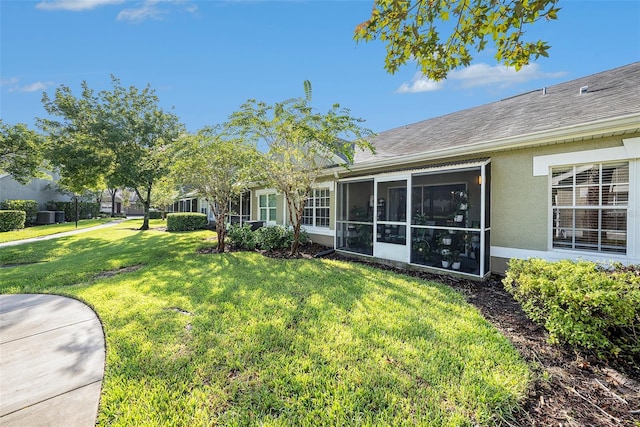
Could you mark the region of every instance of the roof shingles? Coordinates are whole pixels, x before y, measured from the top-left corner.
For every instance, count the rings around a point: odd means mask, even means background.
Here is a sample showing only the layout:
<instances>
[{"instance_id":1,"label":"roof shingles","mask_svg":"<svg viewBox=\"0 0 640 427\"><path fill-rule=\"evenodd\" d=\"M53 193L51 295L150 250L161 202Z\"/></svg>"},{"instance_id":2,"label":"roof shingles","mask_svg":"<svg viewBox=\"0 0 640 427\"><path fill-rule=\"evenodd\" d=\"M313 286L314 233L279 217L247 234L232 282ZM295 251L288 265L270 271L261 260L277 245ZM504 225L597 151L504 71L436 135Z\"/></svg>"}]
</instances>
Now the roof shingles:
<instances>
[{"instance_id":1,"label":"roof shingles","mask_svg":"<svg viewBox=\"0 0 640 427\"><path fill-rule=\"evenodd\" d=\"M594 121L640 113L640 61L622 67L548 87L545 94L540 90L529 92L495 102L415 123L380 133L372 141L378 153L360 152L356 153L355 164L470 145L539 132L590 123ZM580 89L588 85L588 91L580 95Z\"/></svg>"}]
</instances>

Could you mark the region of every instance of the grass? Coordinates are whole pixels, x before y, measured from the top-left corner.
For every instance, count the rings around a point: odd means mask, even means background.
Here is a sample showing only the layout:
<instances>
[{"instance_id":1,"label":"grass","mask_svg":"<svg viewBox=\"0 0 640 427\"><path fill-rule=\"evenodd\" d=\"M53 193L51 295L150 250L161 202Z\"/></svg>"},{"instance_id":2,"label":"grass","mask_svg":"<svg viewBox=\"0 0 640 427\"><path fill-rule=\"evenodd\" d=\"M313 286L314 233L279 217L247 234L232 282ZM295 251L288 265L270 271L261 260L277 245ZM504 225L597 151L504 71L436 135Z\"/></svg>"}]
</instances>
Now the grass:
<instances>
[{"instance_id":1,"label":"grass","mask_svg":"<svg viewBox=\"0 0 640 427\"><path fill-rule=\"evenodd\" d=\"M65 223L45 225L40 225L12 231L0 233L0 243L44 236L75 230L75 221ZM99 219L94 219L80 220L78 223L78 229L91 227L109 222L113 220L113 218L101 218Z\"/></svg>"},{"instance_id":2,"label":"grass","mask_svg":"<svg viewBox=\"0 0 640 427\"><path fill-rule=\"evenodd\" d=\"M74 296L93 306L103 323L107 342L107 362L98 421L100 425L199 426L222 425L406 425L450 426L493 425L501 418L507 419L524 395L531 375L526 364L504 337L455 291L445 286L350 263L327 260L273 260L256 253L198 254L196 249L211 245L212 232L172 233L135 230L135 220L111 228L12 248L0 248L0 264L37 263L0 269L0 292L46 292ZM98 279L100 272L141 264L135 271Z\"/></svg>"}]
</instances>

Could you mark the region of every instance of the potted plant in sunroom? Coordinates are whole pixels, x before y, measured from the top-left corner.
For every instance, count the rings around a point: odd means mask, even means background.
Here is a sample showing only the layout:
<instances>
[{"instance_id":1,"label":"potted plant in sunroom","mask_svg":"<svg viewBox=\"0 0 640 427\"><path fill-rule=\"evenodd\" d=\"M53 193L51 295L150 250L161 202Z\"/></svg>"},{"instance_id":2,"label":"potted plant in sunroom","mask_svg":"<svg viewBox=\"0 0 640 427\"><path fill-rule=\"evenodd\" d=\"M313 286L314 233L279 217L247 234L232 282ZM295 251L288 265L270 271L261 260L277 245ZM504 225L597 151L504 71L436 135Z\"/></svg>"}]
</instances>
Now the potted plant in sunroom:
<instances>
[{"instance_id":1,"label":"potted plant in sunroom","mask_svg":"<svg viewBox=\"0 0 640 427\"><path fill-rule=\"evenodd\" d=\"M441 253L442 257L441 264L443 268L448 268L450 264L450 260L451 250L447 248L443 248L445 249L441 249Z\"/></svg>"},{"instance_id":2,"label":"potted plant in sunroom","mask_svg":"<svg viewBox=\"0 0 640 427\"><path fill-rule=\"evenodd\" d=\"M460 270L461 266L461 256L459 251L455 250L451 252L449 256L450 263L453 270Z\"/></svg>"}]
</instances>

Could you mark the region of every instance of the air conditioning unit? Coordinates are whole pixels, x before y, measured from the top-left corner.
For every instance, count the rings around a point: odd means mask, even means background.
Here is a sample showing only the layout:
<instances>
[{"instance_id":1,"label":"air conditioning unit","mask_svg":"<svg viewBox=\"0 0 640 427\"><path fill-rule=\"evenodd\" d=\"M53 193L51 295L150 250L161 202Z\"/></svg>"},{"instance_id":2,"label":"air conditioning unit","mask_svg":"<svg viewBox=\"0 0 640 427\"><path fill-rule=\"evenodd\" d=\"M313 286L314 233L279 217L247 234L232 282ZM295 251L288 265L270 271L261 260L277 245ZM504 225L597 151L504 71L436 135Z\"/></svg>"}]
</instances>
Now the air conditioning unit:
<instances>
[{"instance_id":1,"label":"air conditioning unit","mask_svg":"<svg viewBox=\"0 0 640 427\"><path fill-rule=\"evenodd\" d=\"M55 211L39 211L37 217L37 224L41 225L50 224L54 224L55 222Z\"/></svg>"}]
</instances>

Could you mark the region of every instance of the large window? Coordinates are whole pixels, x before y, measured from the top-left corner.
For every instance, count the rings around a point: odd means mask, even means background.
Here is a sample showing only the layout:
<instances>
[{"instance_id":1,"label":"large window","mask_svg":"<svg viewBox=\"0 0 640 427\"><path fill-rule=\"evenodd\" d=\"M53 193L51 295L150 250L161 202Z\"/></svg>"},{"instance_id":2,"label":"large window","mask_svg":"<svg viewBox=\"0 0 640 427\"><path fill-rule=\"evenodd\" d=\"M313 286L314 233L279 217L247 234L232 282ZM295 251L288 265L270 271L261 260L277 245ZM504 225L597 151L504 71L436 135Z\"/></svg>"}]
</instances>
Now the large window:
<instances>
[{"instance_id":1,"label":"large window","mask_svg":"<svg viewBox=\"0 0 640 427\"><path fill-rule=\"evenodd\" d=\"M302 224L307 226L316 227L323 227L328 228L330 224L330 193L329 189L316 189L307 200L304 209L302 219Z\"/></svg>"},{"instance_id":2,"label":"large window","mask_svg":"<svg viewBox=\"0 0 640 427\"><path fill-rule=\"evenodd\" d=\"M552 168L553 247L558 248L627 254L627 220L629 193L629 162L617 162Z\"/></svg>"},{"instance_id":3,"label":"large window","mask_svg":"<svg viewBox=\"0 0 640 427\"><path fill-rule=\"evenodd\" d=\"M270 222L276 222L276 194L263 194L259 196L259 215L261 221Z\"/></svg>"}]
</instances>

